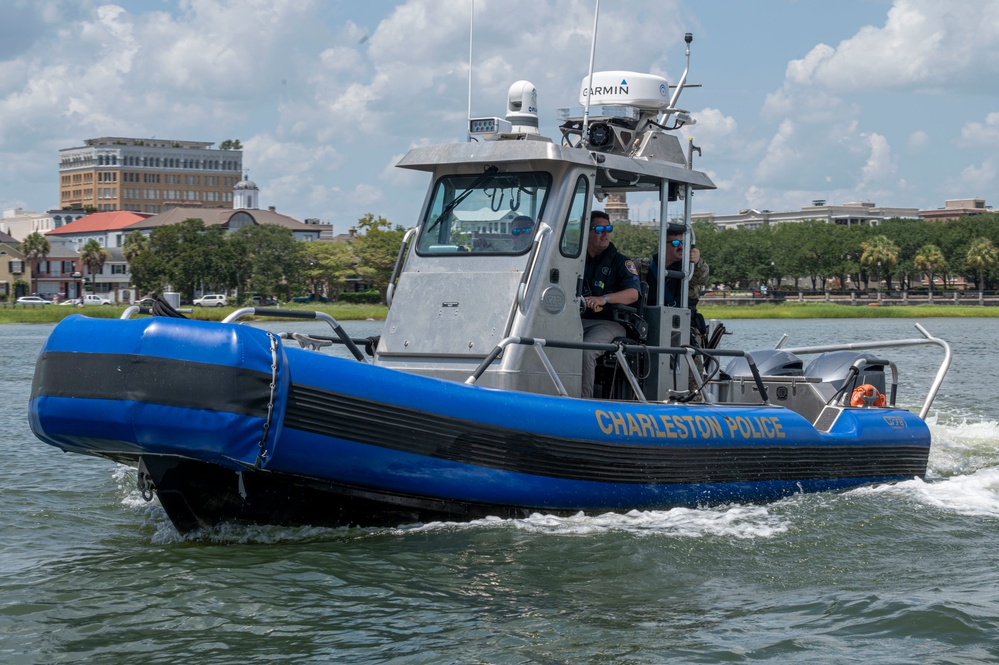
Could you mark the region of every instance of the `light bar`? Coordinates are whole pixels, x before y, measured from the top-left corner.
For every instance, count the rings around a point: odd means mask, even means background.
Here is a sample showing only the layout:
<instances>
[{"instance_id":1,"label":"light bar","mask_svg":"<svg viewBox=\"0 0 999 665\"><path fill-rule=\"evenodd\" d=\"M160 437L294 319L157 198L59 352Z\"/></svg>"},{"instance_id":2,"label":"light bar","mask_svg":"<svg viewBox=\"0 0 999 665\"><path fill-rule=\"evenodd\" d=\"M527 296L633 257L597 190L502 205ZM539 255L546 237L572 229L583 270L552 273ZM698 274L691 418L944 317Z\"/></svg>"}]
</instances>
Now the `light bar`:
<instances>
[{"instance_id":1,"label":"light bar","mask_svg":"<svg viewBox=\"0 0 999 665\"><path fill-rule=\"evenodd\" d=\"M509 121L495 117L489 118L475 118L469 119L469 134L487 139L492 138L496 138L502 134L509 134L513 132L513 126Z\"/></svg>"},{"instance_id":2,"label":"light bar","mask_svg":"<svg viewBox=\"0 0 999 665\"><path fill-rule=\"evenodd\" d=\"M590 107L590 120L600 119L619 118L637 121L640 117L640 109L634 106L614 105L598 105ZM572 108L561 108L557 109L557 119L563 122L573 120L582 120L584 111L583 107L574 107Z\"/></svg>"}]
</instances>

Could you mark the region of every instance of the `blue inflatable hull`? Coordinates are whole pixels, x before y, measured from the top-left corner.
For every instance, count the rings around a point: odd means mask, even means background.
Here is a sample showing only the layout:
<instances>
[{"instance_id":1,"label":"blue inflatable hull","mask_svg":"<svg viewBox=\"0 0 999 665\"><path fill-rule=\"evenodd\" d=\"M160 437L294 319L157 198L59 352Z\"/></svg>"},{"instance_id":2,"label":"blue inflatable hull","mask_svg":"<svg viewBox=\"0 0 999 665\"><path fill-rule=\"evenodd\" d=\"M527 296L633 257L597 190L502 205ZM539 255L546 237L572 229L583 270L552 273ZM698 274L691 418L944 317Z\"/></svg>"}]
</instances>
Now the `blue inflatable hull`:
<instances>
[{"instance_id":1,"label":"blue inflatable hull","mask_svg":"<svg viewBox=\"0 0 999 665\"><path fill-rule=\"evenodd\" d=\"M276 336L248 326L164 318L105 320L73 315L56 327L39 357L29 407L30 426L40 439L69 452L96 455L139 466L140 480L155 492L181 532L224 522L335 525L389 525L417 521L472 519L488 515L517 516L540 512L570 514L772 500L797 492L831 490L925 475L931 437L925 422L906 410L845 408L828 432L820 432L801 416L780 406L670 405L585 400L503 391L428 378L286 346Z\"/></svg>"}]
</instances>

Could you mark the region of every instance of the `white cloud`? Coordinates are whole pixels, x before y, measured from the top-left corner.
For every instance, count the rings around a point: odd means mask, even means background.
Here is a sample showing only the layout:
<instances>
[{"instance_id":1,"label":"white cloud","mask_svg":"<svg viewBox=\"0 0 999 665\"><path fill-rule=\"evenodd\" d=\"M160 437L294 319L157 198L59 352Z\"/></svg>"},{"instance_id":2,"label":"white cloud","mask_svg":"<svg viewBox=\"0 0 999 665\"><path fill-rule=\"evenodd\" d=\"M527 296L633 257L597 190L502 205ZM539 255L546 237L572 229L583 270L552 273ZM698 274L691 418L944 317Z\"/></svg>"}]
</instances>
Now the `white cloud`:
<instances>
[{"instance_id":1,"label":"white cloud","mask_svg":"<svg viewBox=\"0 0 999 665\"><path fill-rule=\"evenodd\" d=\"M795 140L795 124L791 119L785 118L781 123L777 132L772 138L767 148L766 153L758 166L756 175L758 180L765 181L782 177L790 171L794 171L800 160L801 155L798 151L797 144Z\"/></svg>"},{"instance_id":2,"label":"white cloud","mask_svg":"<svg viewBox=\"0 0 999 665\"><path fill-rule=\"evenodd\" d=\"M875 183L882 183L893 180L897 171L897 165L890 146L884 136L875 133L861 135L867 140L869 148L869 156L861 171L861 189L866 189Z\"/></svg>"},{"instance_id":3,"label":"white cloud","mask_svg":"<svg viewBox=\"0 0 999 665\"><path fill-rule=\"evenodd\" d=\"M892 90L933 90L981 88L984 73L987 80L999 81L999 52L995 49L999 36L999 3L976 0L896 0L883 27L866 26L834 48L824 44L817 45L803 59L793 61L788 65L787 79L797 85L816 85L840 94Z\"/></svg>"},{"instance_id":4,"label":"white cloud","mask_svg":"<svg viewBox=\"0 0 999 665\"><path fill-rule=\"evenodd\" d=\"M942 178L927 174L932 166L909 160L900 163L890 143L904 141L909 156L925 154L935 136L947 130L946 124L928 123L899 137L893 125L877 126L868 110L890 104L904 127L914 113L933 119L937 108L947 117L947 109L931 96L945 91L952 96L981 91L999 83L999 3L964 0L942 3L932 0L895 0L882 25L861 26L852 36L833 45L818 43L800 58L788 61L782 86L766 96L761 115L762 128L773 127L769 142L755 169L744 171L752 179L742 181L750 206L777 209L781 200L813 192L814 198L855 200L909 196L932 197L942 195L927 188L913 190L909 176L929 177L936 191ZM999 146L999 113L990 113L983 122L966 122L956 143L963 149ZM982 181L989 179L984 165L967 174ZM913 97L894 96L885 102L885 93L917 95ZM941 168L941 160L935 160L932 167Z\"/></svg>"},{"instance_id":5,"label":"white cloud","mask_svg":"<svg viewBox=\"0 0 999 665\"><path fill-rule=\"evenodd\" d=\"M909 135L907 142L907 150L911 153L919 153L925 151L930 144L930 138L928 133L923 130L916 130Z\"/></svg>"},{"instance_id":6,"label":"white cloud","mask_svg":"<svg viewBox=\"0 0 999 665\"><path fill-rule=\"evenodd\" d=\"M987 115L984 123L980 122L969 122L963 126L958 143L958 147L974 149L999 147L999 112L994 112Z\"/></svg>"},{"instance_id":7,"label":"white cloud","mask_svg":"<svg viewBox=\"0 0 999 665\"><path fill-rule=\"evenodd\" d=\"M948 186L955 194L947 198L963 198L984 197L987 192L995 192L999 184L999 178L997 178L997 164L995 159L989 159L978 165L972 165L963 169L957 177L948 178Z\"/></svg>"}]
</instances>

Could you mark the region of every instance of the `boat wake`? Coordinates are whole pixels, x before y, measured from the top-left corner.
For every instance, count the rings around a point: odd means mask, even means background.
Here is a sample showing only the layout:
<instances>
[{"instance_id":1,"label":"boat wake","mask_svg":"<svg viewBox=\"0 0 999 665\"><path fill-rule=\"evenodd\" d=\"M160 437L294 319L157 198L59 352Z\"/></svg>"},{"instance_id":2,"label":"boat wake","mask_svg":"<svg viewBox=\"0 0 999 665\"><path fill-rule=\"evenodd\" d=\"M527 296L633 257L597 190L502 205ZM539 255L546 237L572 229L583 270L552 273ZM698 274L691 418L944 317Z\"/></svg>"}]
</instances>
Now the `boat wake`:
<instances>
[{"instance_id":1,"label":"boat wake","mask_svg":"<svg viewBox=\"0 0 999 665\"><path fill-rule=\"evenodd\" d=\"M490 518L464 523L449 523L437 522L396 529L401 533L421 532L467 528L474 529L504 525L530 532L555 535L588 535L612 532L624 532L638 536L667 535L683 537L696 537L715 536L744 539L771 537L788 530L788 519L775 514L767 506L747 505L730 505L721 507L692 509L678 508L662 511L635 511L588 516L581 513L570 517L535 514L525 519L510 519Z\"/></svg>"},{"instance_id":2,"label":"boat wake","mask_svg":"<svg viewBox=\"0 0 999 665\"><path fill-rule=\"evenodd\" d=\"M884 494L902 496L916 501L924 505L950 513L973 517L999 517L999 468L993 467L979 470L969 474L958 475L936 481L916 479L890 485L881 485L853 490L851 494Z\"/></svg>"},{"instance_id":3,"label":"boat wake","mask_svg":"<svg viewBox=\"0 0 999 665\"><path fill-rule=\"evenodd\" d=\"M965 417L960 420L945 420L939 416L932 416L928 421L934 441L928 462L928 478L945 478L973 473L982 469L999 467L999 422Z\"/></svg>"},{"instance_id":4,"label":"boat wake","mask_svg":"<svg viewBox=\"0 0 999 665\"><path fill-rule=\"evenodd\" d=\"M855 489L850 494L887 494L905 497L926 506L960 515L976 517L999 517L999 421L983 420L960 416L959 420L951 413L931 416L927 421L930 426L934 442L931 451L926 479L915 479L903 482Z\"/></svg>"}]
</instances>

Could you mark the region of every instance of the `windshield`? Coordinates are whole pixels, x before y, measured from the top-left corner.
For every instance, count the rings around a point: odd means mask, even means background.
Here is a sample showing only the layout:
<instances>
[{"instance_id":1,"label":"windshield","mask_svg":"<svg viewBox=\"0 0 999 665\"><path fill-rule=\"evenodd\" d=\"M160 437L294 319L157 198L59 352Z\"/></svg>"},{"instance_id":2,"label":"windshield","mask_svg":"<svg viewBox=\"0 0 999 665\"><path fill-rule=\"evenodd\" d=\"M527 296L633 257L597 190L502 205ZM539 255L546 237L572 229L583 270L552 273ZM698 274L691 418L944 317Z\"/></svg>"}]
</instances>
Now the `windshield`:
<instances>
[{"instance_id":1,"label":"windshield","mask_svg":"<svg viewBox=\"0 0 999 665\"><path fill-rule=\"evenodd\" d=\"M488 173L482 174L445 176L437 182L427 217L424 221L417 248L418 254L448 255L472 252L494 254L521 254L529 250L542 214L551 179L548 173Z\"/></svg>"}]
</instances>

